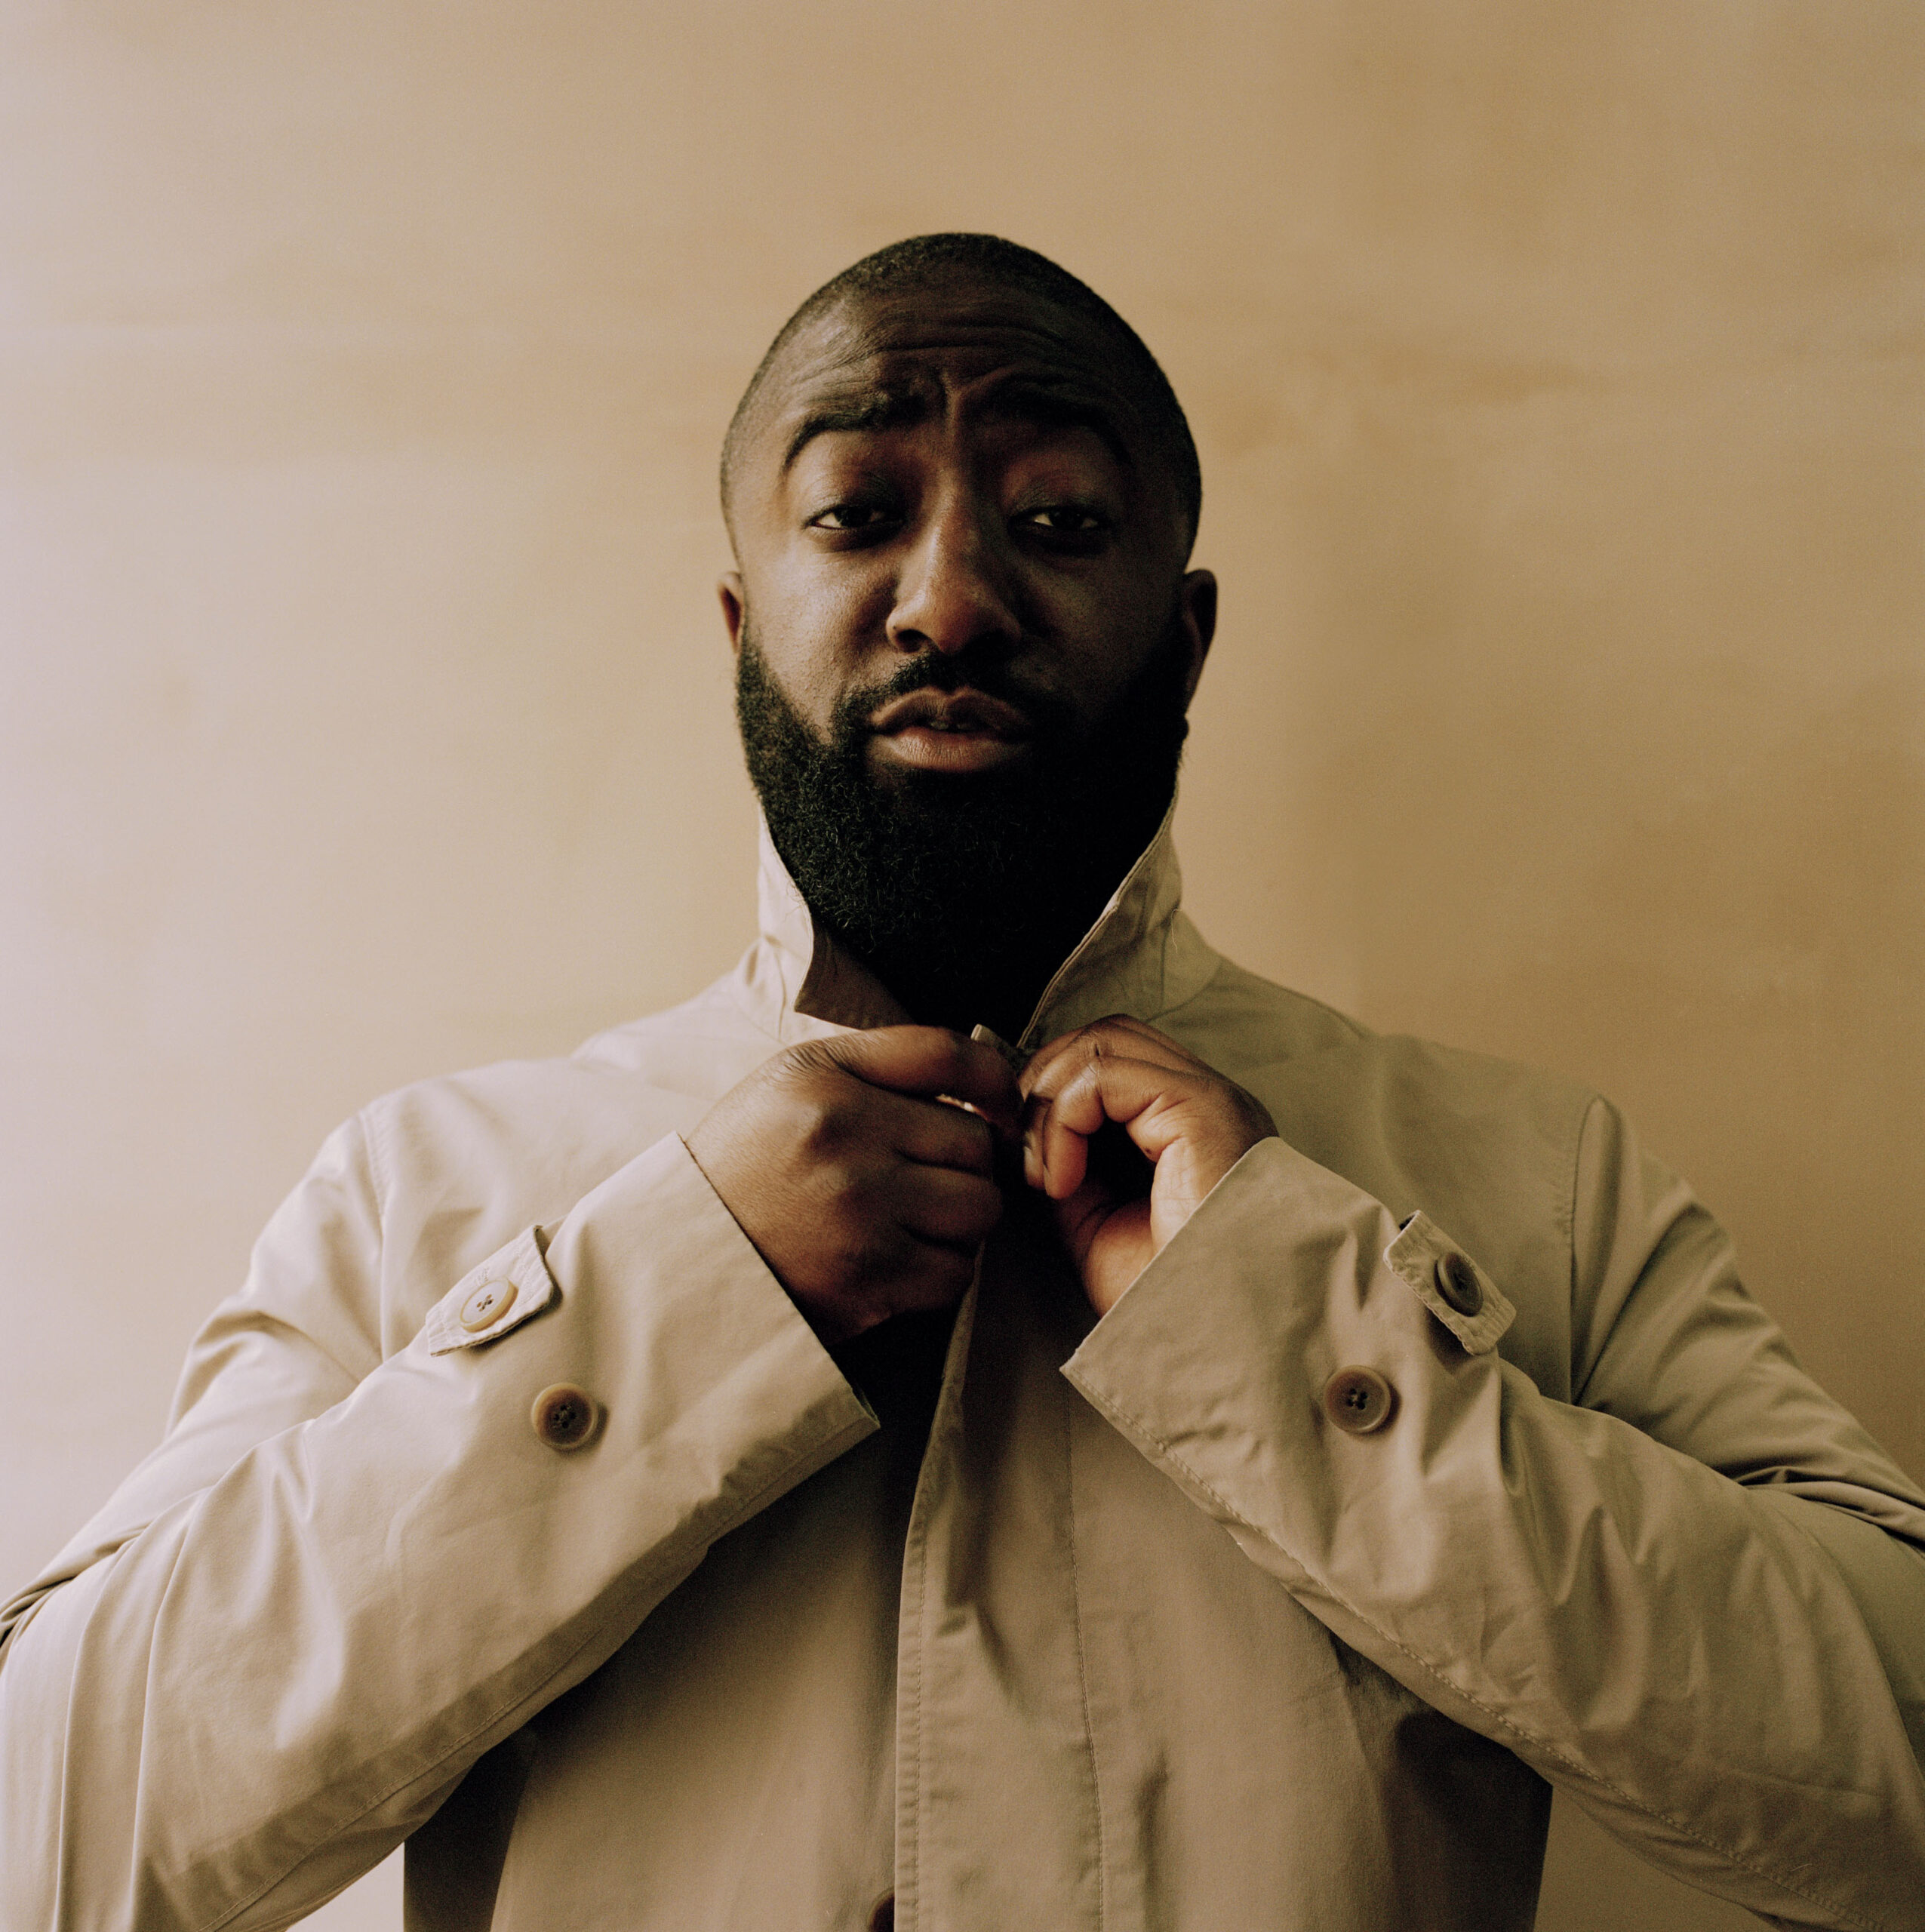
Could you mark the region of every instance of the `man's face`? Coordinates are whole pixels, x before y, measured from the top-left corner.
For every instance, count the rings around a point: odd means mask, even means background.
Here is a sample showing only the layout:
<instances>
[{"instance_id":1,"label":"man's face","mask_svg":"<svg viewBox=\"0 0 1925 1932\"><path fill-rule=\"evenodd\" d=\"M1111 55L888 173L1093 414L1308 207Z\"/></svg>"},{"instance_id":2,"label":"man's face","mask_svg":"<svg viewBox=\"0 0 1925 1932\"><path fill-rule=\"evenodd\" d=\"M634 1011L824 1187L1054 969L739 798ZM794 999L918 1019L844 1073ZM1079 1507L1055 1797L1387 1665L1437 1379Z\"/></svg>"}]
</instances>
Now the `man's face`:
<instances>
[{"instance_id":1,"label":"man's face","mask_svg":"<svg viewBox=\"0 0 1925 1932\"><path fill-rule=\"evenodd\" d=\"M741 568L721 588L738 660L737 706L749 768L775 844L808 903L922 1019L1019 1031L1038 992L1152 834L1172 795L1187 706L1210 638L1215 586L1206 573L1183 574L1188 534L1177 494L1099 337L1050 303L952 282L938 291L844 306L798 337L765 384L733 465L732 516Z\"/></svg>"},{"instance_id":2,"label":"man's face","mask_svg":"<svg viewBox=\"0 0 1925 1932\"><path fill-rule=\"evenodd\" d=\"M1101 754L1090 739L1161 645L1180 654L1184 703L1195 685L1213 626L1215 586L1207 572L1183 572L1188 534L1175 491L1108 346L1087 322L1036 297L957 281L832 310L795 339L764 387L734 470L731 508L740 567L721 586L724 611L738 649L751 615L755 650L801 720L825 743L841 721L861 721L869 768L880 783L917 772L967 777L1013 769L1069 748Z\"/></svg>"}]
</instances>

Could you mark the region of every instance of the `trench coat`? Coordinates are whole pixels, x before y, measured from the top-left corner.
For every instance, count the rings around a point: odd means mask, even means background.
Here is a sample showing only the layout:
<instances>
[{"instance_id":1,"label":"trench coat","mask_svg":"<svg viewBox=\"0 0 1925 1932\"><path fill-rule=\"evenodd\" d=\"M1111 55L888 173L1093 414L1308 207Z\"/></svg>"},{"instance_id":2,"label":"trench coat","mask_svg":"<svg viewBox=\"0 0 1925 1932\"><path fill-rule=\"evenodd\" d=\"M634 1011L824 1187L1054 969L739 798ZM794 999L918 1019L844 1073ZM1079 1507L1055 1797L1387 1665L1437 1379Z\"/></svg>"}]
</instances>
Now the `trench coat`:
<instances>
[{"instance_id":1,"label":"trench coat","mask_svg":"<svg viewBox=\"0 0 1925 1932\"><path fill-rule=\"evenodd\" d=\"M986 1247L913 1426L816 1340L679 1138L721 1094L783 1046L894 1016L886 995L822 934L764 838L761 937L735 972L679 1008L601 1035L567 1060L503 1064L390 1095L334 1134L192 1346L165 1439L7 1611L0 1664L0 1922L8 1932L233 1932L291 1923L407 1840L407 1922L420 1932L859 1932L888 1897L903 1932L1502 1932L1531 1923L1553 1786L1651 1861L1785 1926L1925 1926L1925 1497L1798 1365L1737 1278L1725 1235L1605 1102L1565 1080L1367 1029L1222 960L1183 915L1166 826L1044 995L1027 1044L1115 1011L1147 1020L1259 1096L1276 1121L1105 1317L1094 1320L1041 1213L1017 1200Z\"/></svg>"}]
</instances>

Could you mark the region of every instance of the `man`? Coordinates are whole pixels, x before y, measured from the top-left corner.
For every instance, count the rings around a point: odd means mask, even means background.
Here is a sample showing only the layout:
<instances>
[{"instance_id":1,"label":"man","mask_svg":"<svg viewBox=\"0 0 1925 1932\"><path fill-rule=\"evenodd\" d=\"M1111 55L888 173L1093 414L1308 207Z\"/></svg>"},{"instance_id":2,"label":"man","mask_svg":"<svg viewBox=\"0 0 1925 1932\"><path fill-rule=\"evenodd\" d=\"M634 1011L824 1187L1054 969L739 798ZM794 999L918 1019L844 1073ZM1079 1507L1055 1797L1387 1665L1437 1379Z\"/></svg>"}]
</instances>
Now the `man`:
<instances>
[{"instance_id":1,"label":"man","mask_svg":"<svg viewBox=\"0 0 1925 1932\"><path fill-rule=\"evenodd\" d=\"M1925 1498L1800 1370L1734 1278L1724 1237L1604 1103L1554 1079L1367 1031L1220 960L1182 916L1166 827L1187 705L1212 637L1214 583L1186 566L1200 491L1182 415L1147 350L1093 294L1042 258L990 238L951 235L885 249L810 298L771 349L730 430L723 483L738 567L723 583L746 746L767 817L760 940L736 973L678 1011L603 1035L567 1063L506 1065L390 1096L337 1133L193 1347L167 1440L10 1614L0 1672L0 1892L7 1928L274 1927L309 1909L407 1838L411 1926L516 1927L1525 1927L1554 1783L1656 1863L1787 1926L1925 1924Z\"/></svg>"}]
</instances>

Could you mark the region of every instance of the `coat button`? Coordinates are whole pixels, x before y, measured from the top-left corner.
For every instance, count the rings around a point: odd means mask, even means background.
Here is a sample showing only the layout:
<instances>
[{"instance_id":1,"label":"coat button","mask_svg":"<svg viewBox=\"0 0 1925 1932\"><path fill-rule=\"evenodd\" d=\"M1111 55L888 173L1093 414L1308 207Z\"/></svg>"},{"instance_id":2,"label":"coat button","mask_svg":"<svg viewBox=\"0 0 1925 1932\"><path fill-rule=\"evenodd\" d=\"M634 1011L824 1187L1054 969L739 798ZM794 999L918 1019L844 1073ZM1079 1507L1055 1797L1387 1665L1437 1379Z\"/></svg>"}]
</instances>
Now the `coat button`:
<instances>
[{"instance_id":1,"label":"coat button","mask_svg":"<svg viewBox=\"0 0 1925 1932\"><path fill-rule=\"evenodd\" d=\"M875 1903L866 1921L867 1932L893 1932L894 1924L893 1894L892 1891L883 1894Z\"/></svg>"},{"instance_id":2,"label":"coat button","mask_svg":"<svg viewBox=\"0 0 1925 1932\"><path fill-rule=\"evenodd\" d=\"M1321 1397L1326 1415L1335 1426L1348 1433L1364 1435L1377 1429L1388 1420L1393 1403L1393 1392L1388 1381L1373 1369L1354 1366L1339 1369L1325 1384Z\"/></svg>"},{"instance_id":3,"label":"coat button","mask_svg":"<svg viewBox=\"0 0 1925 1932\"><path fill-rule=\"evenodd\" d=\"M517 1287L512 1281L497 1278L484 1281L470 1294L461 1306L457 1318L463 1328L474 1333L487 1327L509 1309L516 1298Z\"/></svg>"},{"instance_id":4,"label":"coat button","mask_svg":"<svg viewBox=\"0 0 1925 1932\"><path fill-rule=\"evenodd\" d=\"M1437 1261L1434 1271L1435 1282L1441 1296L1452 1309L1466 1318L1476 1317L1484 1306L1484 1291L1474 1267L1463 1254L1452 1251Z\"/></svg>"},{"instance_id":5,"label":"coat button","mask_svg":"<svg viewBox=\"0 0 1925 1932\"><path fill-rule=\"evenodd\" d=\"M589 1395L574 1384L556 1384L543 1391L535 1399L530 1420L537 1436L549 1446L560 1451L572 1450L582 1445L593 1433L601 1418L598 1406Z\"/></svg>"}]
</instances>

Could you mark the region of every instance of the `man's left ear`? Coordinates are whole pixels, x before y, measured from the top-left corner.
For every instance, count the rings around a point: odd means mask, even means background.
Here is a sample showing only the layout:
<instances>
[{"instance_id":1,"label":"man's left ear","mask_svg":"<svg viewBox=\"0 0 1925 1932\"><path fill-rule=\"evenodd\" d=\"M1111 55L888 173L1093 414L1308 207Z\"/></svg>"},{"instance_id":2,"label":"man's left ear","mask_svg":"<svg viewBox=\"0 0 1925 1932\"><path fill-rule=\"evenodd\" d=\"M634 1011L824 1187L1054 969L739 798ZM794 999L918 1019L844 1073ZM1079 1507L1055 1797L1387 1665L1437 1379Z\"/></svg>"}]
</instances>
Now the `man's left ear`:
<instances>
[{"instance_id":1,"label":"man's left ear","mask_svg":"<svg viewBox=\"0 0 1925 1932\"><path fill-rule=\"evenodd\" d=\"M1184 575L1179 593L1182 621L1189 648L1185 703L1194 697L1216 629L1218 604L1218 586L1213 572L1205 570L1193 570Z\"/></svg>"}]
</instances>

